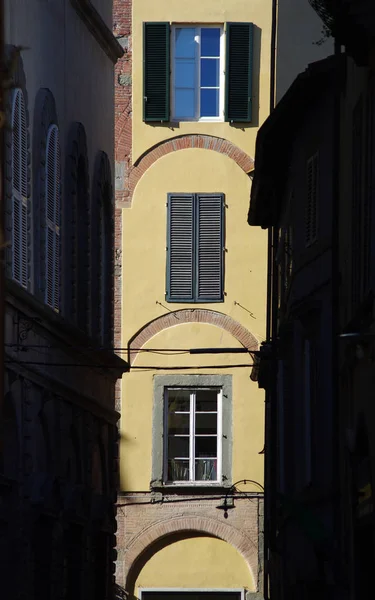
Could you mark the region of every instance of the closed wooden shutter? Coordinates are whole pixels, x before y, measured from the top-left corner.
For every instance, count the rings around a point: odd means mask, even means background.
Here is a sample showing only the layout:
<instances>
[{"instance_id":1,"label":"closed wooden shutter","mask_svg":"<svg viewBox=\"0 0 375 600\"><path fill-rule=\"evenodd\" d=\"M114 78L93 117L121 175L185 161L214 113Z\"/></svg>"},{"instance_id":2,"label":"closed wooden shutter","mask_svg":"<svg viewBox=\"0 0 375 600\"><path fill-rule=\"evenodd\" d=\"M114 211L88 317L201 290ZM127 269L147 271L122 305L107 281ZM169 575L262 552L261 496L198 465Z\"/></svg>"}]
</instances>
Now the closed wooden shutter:
<instances>
[{"instance_id":1,"label":"closed wooden shutter","mask_svg":"<svg viewBox=\"0 0 375 600\"><path fill-rule=\"evenodd\" d=\"M59 131L56 125L52 125L49 129L47 137L46 152L46 188L45 192L46 206L46 236L45 241L46 245L45 270L45 303L58 312L59 308L60 268L60 187L61 183Z\"/></svg>"},{"instance_id":2,"label":"closed wooden shutter","mask_svg":"<svg viewBox=\"0 0 375 600\"><path fill-rule=\"evenodd\" d=\"M307 194L306 203L305 226L305 242L306 246L309 246L315 242L317 238L317 213L318 191L318 153L316 153L307 161Z\"/></svg>"},{"instance_id":3,"label":"closed wooden shutter","mask_svg":"<svg viewBox=\"0 0 375 600\"><path fill-rule=\"evenodd\" d=\"M223 289L223 271L222 267L223 263L223 196L219 194L217 195L197 195L197 237L196 246L197 300L209 300L213 301L222 299Z\"/></svg>"},{"instance_id":4,"label":"closed wooden shutter","mask_svg":"<svg viewBox=\"0 0 375 600\"><path fill-rule=\"evenodd\" d=\"M232 122L252 122L252 87L253 65L253 23L228 23L226 33L227 37L226 50L226 61L225 120Z\"/></svg>"},{"instance_id":5,"label":"closed wooden shutter","mask_svg":"<svg viewBox=\"0 0 375 600\"><path fill-rule=\"evenodd\" d=\"M195 195L173 195L171 194L168 199L168 230L167 249L168 253L167 266L167 299L174 301L189 301L193 300L194 290L193 280L194 276L194 217L195 213L194 208Z\"/></svg>"},{"instance_id":6,"label":"closed wooden shutter","mask_svg":"<svg viewBox=\"0 0 375 600\"><path fill-rule=\"evenodd\" d=\"M28 210L27 203L27 173L28 165L27 142L27 133L26 112L24 98L22 91L18 89L14 93L12 111L12 196L13 200L12 213L12 275L13 279L26 288L28 280L28 238L27 215Z\"/></svg>"},{"instance_id":7,"label":"closed wooden shutter","mask_svg":"<svg viewBox=\"0 0 375 600\"><path fill-rule=\"evenodd\" d=\"M144 23L144 62L143 66L144 78L144 122L162 122L169 121L170 103L170 28L169 23L163 22L158 23Z\"/></svg>"}]
</instances>

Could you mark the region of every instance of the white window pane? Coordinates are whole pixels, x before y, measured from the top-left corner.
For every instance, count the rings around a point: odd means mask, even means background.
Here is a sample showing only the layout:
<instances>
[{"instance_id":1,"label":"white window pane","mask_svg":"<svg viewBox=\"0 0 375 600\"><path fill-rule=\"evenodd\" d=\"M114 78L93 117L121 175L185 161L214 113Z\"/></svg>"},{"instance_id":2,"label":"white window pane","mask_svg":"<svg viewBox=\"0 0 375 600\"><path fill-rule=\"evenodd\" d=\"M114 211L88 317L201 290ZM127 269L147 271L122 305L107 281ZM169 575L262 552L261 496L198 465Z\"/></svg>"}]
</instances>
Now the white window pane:
<instances>
[{"instance_id":1,"label":"white window pane","mask_svg":"<svg viewBox=\"0 0 375 600\"><path fill-rule=\"evenodd\" d=\"M180 88L195 88L196 82L196 70L195 61L190 59L175 59L175 87Z\"/></svg>"},{"instance_id":2,"label":"white window pane","mask_svg":"<svg viewBox=\"0 0 375 600\"><path fill-rule=\"evenodd\" d=\"M196 402L195 404L196 412L217 412L217 401L218 391L214 389L207 389L205 390L196 390Z\"/></svg>"},{"instance_id":3,"label":"white window pane","mask_svg":"<svg viewBox=\"0 0 375 600\"><path fill-rule=\"evenodd\" d=\"M196 46L197 42L195 40L196 32L195 28L176 28L175 47L175 56L178 58L194 58L196 51Z\"/></svg>"},{"instance_id":4,"label":"white window pane","mask_svg":"<svg viewBox=\"0 0 375 600\"><path fill-rule=\"evenodd\" d=\"M168 481L189 481L189 461L171 459L168 462Z\"/></svg>"},{"instance_id":5,"label":"white window pane","mask_svg":"<svg viewBox=\"0 0 375 600\"><path fill-rule=\"evenodd\" d=\"M217 459L204 459L200 460L195 460L195 481L217 481Z\"/></svg>"},{"instance_id":6,"label":"white window pane","mask_svg":"<svg viewBox=\"0 0 375 600\"><path fill-rule=\"evenodd\" d=\"M220 28L201 28L201 56L220 56Z\"/></svg>"},{"instance_id":7,"label":"white window pane","mask_svg":"<svg viewBox=\"0 0 375 600\"><path fill-rule=\"evenodd\" d=\"M190 390L168 389L168 408L169 412L190 412Z\"/></svg>"},{"instance_id":8,"label":"white window pane","mask_svg":"<svg viewBox=\"0 0 375 600\"><path fill-rule=\"evenodd\" d=\"M175 117L180 118L195 118L195 89L175 89Z\"/></svg>"},{"instance_id":9,"label":"white window pane","mask_svg":"<svg viewBox=\"0 0 375 600\"><path fill-rule=\"evenodd\" d=\"M190 415L188 414L170 413L168 416L168 431L169 435L189 434L190 424Z\"/></svg>"},{"instance_id":10,"label":"white window pane","mask_svg":"<svg viewBox=\"0 0 375 600\"><path fill-rule=\"evenodd\" d=\"M201 89L201 117L215 117L219 116L219 89Z\"/></svg>"},{"instance_id":11,"label":"white window pane","mask_svg":"<svg viewBox=\"0 0 375 600\"><path fill-rule=\"evenodd\" d=\"M177 457L180 458L184 458L189 459L189 436L183 437L175 437L169 436L168 441L168 458L173 459Z\"/></svg>"},{"instance_id":12,"label":"white window pane","mask_svg":"<svg viewBox=\"0 0 375 600\"><path fill-rule=\"evenodd\" d=\"M219 87L219 59L213 59L201 58L201 81L200 85L203 87Z\"/></svg>"},{"instance_id":13,"label":"white window pane","mask_svg":"<svg viewBox=\"0 0 375 600\"><path fill-rule=\"evenodd\" d=\"M202 457L217 457L217 440L216 436L212 437L195 437L195 455L197 458Z\"/></svg>"},{"instance_id":14,"label":"white window pane","mask_svg":"<svg viewBox=\"0 0 375 600\"><path fill-rule=\"evenodd\" d=\"M217 413L207 413L209 414L201 413L197 413L196 415L195 430L196 434L217 434Z\"/></svg>"}]
</instances>

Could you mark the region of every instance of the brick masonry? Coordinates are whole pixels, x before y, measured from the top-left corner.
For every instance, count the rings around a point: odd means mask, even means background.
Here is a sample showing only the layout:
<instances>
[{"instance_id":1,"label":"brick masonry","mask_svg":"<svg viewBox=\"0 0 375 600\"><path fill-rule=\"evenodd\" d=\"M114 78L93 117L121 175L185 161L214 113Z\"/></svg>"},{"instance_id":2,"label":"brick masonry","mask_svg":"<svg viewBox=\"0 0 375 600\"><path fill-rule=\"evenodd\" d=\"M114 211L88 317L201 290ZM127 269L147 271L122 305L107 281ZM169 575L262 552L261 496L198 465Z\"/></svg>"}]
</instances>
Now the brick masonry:
<instances>
[{"instance_id":1,"label":"brick masonry","mask_svg":"<svg viewBox=\"0 0 375 600\"><path fill-rule=\"evenodd\" d=\"M256 338L242 325L228 315L212 310L198 309L184 309L167 313L148 324L130 341L129 348L129 358L131 365L135 361L139 350L155 335L163 330L176 325L176 318L179 324L194 322L198 322L215 325L230 333L246 348L253 351L258 350L259 344Z\"/></svg>"},{"instance_id":2,"label":"brick masonry","mask_svg":"<svg viewBox=\"0 0 375 600\"><path fill-rule=\"evenodd\" d=\"M114 285L114 346L119 349L122 345L121 332L121 298L122 276L122 208L117 204L120 198L122 202L124 198L121 188L121 182L126 176L130 169L131 161L132 107L132 37L131 32L132 0L113 0L113 30L114 34L124 49L124 56L118 60L115 69L115 196L116 200L115 217L115 238L114 242L115 248ZM116 389L116 409L121 410L121 384L119 380Z\"/></svg>"},{"instance_id":3,"label":"brick masonry","mask_svg":"<svg viewBox=\"0 0 375 600\"><path fill-rule=\"evenodd\" d=\"M140 157L133 166L129 161L128 140L131 140L131 130L129 134L124 118L121 118L116 126L116 136L119 136L118 145L116 139L116 162L119 172L123 173L122 181L117 184L116 198L119 206L126 208L131 207L132 197L137 184L145 172L160 158L172 152L193 148L208 149L229 157L247 174L251 172L254 167L254 163L253 159L237 146L231 142L222 138L206 135L197 135L193 134L180 136L164 141L150 149ZM124 163L128 168L123 168Z\"/></svg>"},{"instance_id":4,"label":"brick masonry","mask_svg":"<svg viewBox=\"0 0 375 600\"><path fill-rule=\"evenodd\" d=\"M246 495L235 499L235 509L228 511L228 519L224 518L223 512L216 508L221 501L220 496L199 496L163 495L163 502L148 492L123 494L119 497L117 541L117 583L132 595L135 581L144 563L141 557L155 545L160 549L160 541L164 539L167 545L168 538L181 539L188 533L199 532L203 535L211 535L223 540L235 547L245 560L253 577L255 591L259 591L261 584L261 574L259 558L259 535L262 525L263 500L261 496L253 497Z\"/></svg>"}]
</instances>

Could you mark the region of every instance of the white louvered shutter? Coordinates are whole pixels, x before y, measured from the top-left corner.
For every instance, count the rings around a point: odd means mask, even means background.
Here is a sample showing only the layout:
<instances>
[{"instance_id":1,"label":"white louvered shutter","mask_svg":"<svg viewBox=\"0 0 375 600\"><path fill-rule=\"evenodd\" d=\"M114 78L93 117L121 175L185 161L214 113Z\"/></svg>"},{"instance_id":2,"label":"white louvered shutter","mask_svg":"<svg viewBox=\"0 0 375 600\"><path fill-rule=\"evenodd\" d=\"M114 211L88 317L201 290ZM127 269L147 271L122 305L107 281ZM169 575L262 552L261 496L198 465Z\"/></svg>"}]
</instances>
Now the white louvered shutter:
<instances>
[{"instance_id":1,"label":"white louvered shutter","mask_svg":"<svg viewBox=\"0 0 375 600\"><path fill-rule=\"evenodd\" d=\"M196 294L198 300L207 301L218 301L222 299L223 295L223 207L224 200L222 194L216 195L197 195L197 223L196 246L196 284L197 290Z\"/></svg>"},{"instance_id":2,"label":"white louvered shutter","mask_svg":"<svg viewBox=\"0 0 375 600\"><path fill-rule=\"evenodd\" d=\"M176 301L193 300L193 282L194 244L194 195L170 195L168 203L168 248L167 299Z\"/></svg>"},{"instance_id":3,"label":"white louvered shutter","mask_svg":"<svg viewBox=\"0 0 375 600\"><path fill-rule=\"evenodd\" d=\"M59 132L56 125L52 125L49 129L47 137L46 152L46 188L45 192L46 208L46 235L45 242L46 246L45 271L45 303L56 311L59 311L60 266L60 192L61 178L60 153Z\"/></svg>"},{"instance_id":4,"label":"white louvered shutter","mask_svg":"<svg viewBox=\"0 0 375 600\"><path fill-rule=\"evenodd\" d=\"M28 280L28 242L27 219L27 164L28 160L27 149L27 135L26 112L24 98L22 91L18 88L14 93L12 111L12 197L13 201L12 212L12 275L13 279L26 288Z\"/></svg>"},{"instance_id":5,"label":"white louvered shutter","mask_svg":"<svg viewBox=\"0 0 375 600\"><path fill-rule=\"evenodd\" d=\"M318 154L316 153L307 161L307 196L305 224L305 242L306 246L309 246L315 242L317 238L317 213L318 191Z\"/></svg>"}]
</instances>

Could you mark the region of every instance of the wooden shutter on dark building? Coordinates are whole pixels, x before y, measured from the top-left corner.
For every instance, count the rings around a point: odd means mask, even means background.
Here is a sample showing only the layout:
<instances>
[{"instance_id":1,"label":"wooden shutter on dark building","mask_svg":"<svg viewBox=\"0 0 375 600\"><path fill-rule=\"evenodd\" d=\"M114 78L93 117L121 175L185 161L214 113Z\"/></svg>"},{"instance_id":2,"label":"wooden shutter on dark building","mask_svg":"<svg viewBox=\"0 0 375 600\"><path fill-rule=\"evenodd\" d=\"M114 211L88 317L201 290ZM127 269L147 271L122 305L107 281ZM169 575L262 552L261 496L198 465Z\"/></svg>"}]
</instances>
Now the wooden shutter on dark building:
<instances>
[{"instance_id":1,"label":"wooden shutter on dark building","mask_svg":"<svg viewBox=\"0 0 375 600\"><path fill-rule=\"evenodd\" d=\"M226 64L225 114L225 120L232 122L252 122L252 86L253 64L253 23L227 23Z\"/></svg>"},{"instance_id":2,"label":"wooden shutter on dark building","mask_svg":"<svg viewBox=\"0 0 375 600\"><path fill-rule=\"evenodd\" d=\"M167 251L167 300L172 301L193 301L194 289L193 283L194 279L194 212L194 194L184 195L170 194L168 200L168 228Z\"/></svg>"},{"instance_id":3,"label":"wooden shutter on dark building","mask_svg":"<svg viewBox=\"0 0 375 600\"><path fill-rule=\"evenodd\" d=\"M145 122L162 122L169 121L170 103L170 24L166 22L152 23L144 23L144 51L143 68L144 80L143 117Z\"/></svg>"},{"instance_id":4,"label":"wooden shutter on dark building","mask_svg":"<svg viewBox=\"0 0 375 600\"><path fill-rule=\"evenodd\" d=\"M198 301L218 301L222 300L223 290L223 209L224 202L222 194L212 195L202 195L198 194L197 199L196 269L196 296Z\"/></svg>"}]
</instances>

